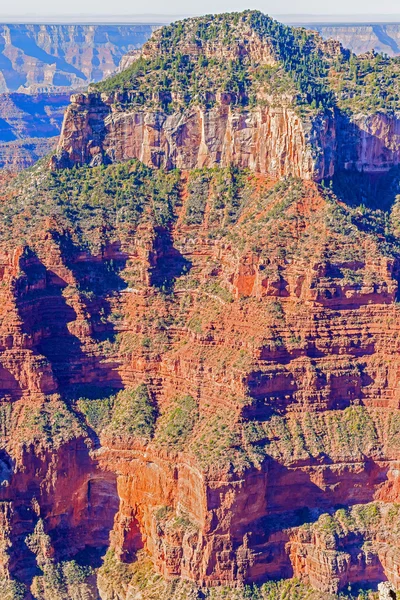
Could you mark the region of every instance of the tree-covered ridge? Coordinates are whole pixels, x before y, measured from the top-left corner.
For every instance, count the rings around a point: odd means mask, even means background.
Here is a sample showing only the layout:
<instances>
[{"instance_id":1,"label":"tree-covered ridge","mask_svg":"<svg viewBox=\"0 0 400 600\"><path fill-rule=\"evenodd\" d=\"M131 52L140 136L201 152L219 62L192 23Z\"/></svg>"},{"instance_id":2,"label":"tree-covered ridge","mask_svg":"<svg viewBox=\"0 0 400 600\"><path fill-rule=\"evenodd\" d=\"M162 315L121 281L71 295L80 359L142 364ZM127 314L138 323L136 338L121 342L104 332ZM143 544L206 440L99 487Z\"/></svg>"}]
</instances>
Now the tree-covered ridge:
<instances>
[{"instance_id":1,"label":"tree-covered ridge","mask_svg":"<svg viewBox=\"0 0 400 600\"><path fill-rule=\"evenodd\" d=\"M73 232L74 242L85 248L98 251L104 242L103 236L107 235L108 241L131 235L141 220L150 220L157 226L166 226L174 219L174 207L179 199L179 171L166 172L153 170L136 160L107 167L102 166L94 168L86 167L62 170L55 172L49 171L48 160L44 159L32 168L23 172L2 189L4 202L0 202L0 237L5 242L12 240L23 244L41 235L43 222L48 218L55 219L59 227Z\"/></svg>"},{"instance_id":2,"label":"tree-covered ridge","mask_svg":"<svg viewBox=\"0 0 400 600\"><path fill-rule=\"evenodd\" d=\"M129 98L136 104L158 103L165 109L171 109L178 104L185 106L195 103L213 104L216 92L232 93L232 102L243 106L256 104L265 92L274 98L284 95L298 104L319 107L332 107L334 100L327 78L331 57L323 53L323 42L316 33L284 25L257 11L246 11L242 13L231 13L179 21L161 29L144 47L143 55L129 69L93 87L99 91L129 90L134 92ZM270 57L261 59L249 49L253 36Z\"/></svg>"},{"instance_id":3,"label":"tree-covered ridge","mask_svg":"<svg viewBox=\"0 0 400 600\"><path fill-rule=\"evenodd\" d=\"M397 109L399 96L399 59L373 54L357 56L344 49L336 42L324 42L317 33L301 28L294 28L280 23L258 11L247 10L241 13L228 13L187 19L176 22L157 31L144 47L142 55L129 69L94 86L93 90L104 92L127 91L129 103L170 112L196 104L211 107L217 100L217 93L230 94L229 103L245 107L266 103L277 104L282 102L315 110L338 108L364 112ZM251 45L255 40L261 49L259 54L251 51Z\"/></svg>"},{"instance_id":4,"label":"tree-covered ridge","mask_svg":"<svg viewBox=\"0 0 400 600\"><path fill-rule=\"evenodd\" d=\"M292 253L300 251L307 256L312 250L309 241L300 247L291 233L291 223L298 218L287 210L299 199L307 197L309 191L302 180L290 177L272 184L267 191L258 190L258 177L247 170L234 167L196 169L184 174L179 170L152 169L135 159L124 163L49 171L47 159L43 159L32 168L24 171L17 177L4 182L0 195L0 235L3 242L25 244L41 238L43 227L49 227L48 219L55 220L58 228L72 232L76 244L91 251L99 252L106 238L109 243L131 237L140 223L149 222L155 227L172 227L179 215L186 226L203 227L206 221L211 238L227 236L232 241L236 236L241 250L245 239L253 239L258 247L268 240L270 244L269 253L283 246L280 250L287 257L293 258ZM384 254L390 256L399 256L400 196L392 200L393 189L378 188L379 203L365 206L356 202L351 206L342 205L334 191L323 184L319 189L326 201L326 218L333 237L327 246L330 259L335 252L349 252L354 241L354 251L361 252L359 234L370 233ZM354 185L354 180L345 178L342 186ZM236 235L233 226L241 227ZM326 228L322 235L328 241ZM257 215L262 208L262 217Z\"/></svg>"},{"instance_id":5,"label":"tree-covered ridge","mask_svg":"<svg viewBox=\"0 0 400 600\"><path fill-rule=\"evenodd\" d=\"M372 52L360 56L352 55L345 61L339 56L334 62L329 73L329 81L337 99L337 104L340 109L352 112L360 112L373 113L379 110L394 111L399 110L400 90L400 57L393 58Z\"/></svg>"}]
</instances>

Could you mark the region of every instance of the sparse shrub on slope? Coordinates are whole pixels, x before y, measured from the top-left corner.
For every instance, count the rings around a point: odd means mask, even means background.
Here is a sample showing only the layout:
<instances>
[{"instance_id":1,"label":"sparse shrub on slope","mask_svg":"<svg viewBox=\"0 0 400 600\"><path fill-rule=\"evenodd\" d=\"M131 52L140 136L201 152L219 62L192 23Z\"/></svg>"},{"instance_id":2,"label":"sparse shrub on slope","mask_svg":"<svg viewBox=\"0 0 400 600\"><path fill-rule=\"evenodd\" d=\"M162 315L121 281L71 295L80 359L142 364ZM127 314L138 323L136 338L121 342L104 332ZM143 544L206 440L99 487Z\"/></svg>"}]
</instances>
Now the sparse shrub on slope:
<instances>
[{"instance_id":1,"label":"sparse shrub on slope","mask_svg":"<svg viewBox=\"0 0 400 600\"><path fill-rule=\"evenodd\" d=\"M175 399L164 413L160 417L157 423L157 431L155 441L159 444L177 450L182 450L189 439L192 433L198 418L198 407L196 402L192 396L191 395L181 396Z\"/></svg>"},{"instance_id":2,"label":"sparse shrub on slope","mask_svg":"<svg viewBox=\"0 0 400 600\"><path fill-rule=\"evenodd\" d=\"M154 430L156 419L156 409L152 401L146 386L143 384L134 389L126 389L119 392L116 398L111 421L109 426L106 430L107 434L117 435L122 437L131 436L139 437L148 440L152 437Z\"/></svg>"},{"instance_id":3,"label":"sparse shrub on slope","mask_svg":"<svg viewBox=\"0 0 400 600\"><path fill-rule=\"evenodd\" d=\"M24 242L38 234L43 226L44 221L49 217L56 219L59 226L70 230L74 241L92 252L99 252L106 238L111 240L130 235L142 219L151 219L156 226L166 226L174 220L174 208L179 198L179 172L155 171L134 160L123 164L118 164L107 167L83 167L51 172L46 161L23 173L12 182L8 190L9 197L13 200L0 203L0 236L3 241L10 240Z\"/></svg>"}]
</instances>

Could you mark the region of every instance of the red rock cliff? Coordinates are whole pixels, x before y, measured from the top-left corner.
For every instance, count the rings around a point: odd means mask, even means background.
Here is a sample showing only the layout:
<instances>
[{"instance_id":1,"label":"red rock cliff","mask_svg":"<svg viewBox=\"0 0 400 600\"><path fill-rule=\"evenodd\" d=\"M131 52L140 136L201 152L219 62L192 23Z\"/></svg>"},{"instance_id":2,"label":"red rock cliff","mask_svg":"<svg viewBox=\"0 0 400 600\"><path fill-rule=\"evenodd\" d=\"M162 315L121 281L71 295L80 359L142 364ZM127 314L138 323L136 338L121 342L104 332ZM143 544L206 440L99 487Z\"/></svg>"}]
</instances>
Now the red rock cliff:
<instances>
[{"instance_id":1,"label":"red rock cliff","mask_svg":"<svg viewBox=\"0 0 400 600\"><path fill-rule=\"evenodd\" d=\"M344 170L387 171L397 162L397 130L392 117L346 119L332 110L326 117L300 117L291 104L245 106L220 93L213 108L190 107L182 112L131 109L128 95L78 95L69 109L52 173L42 166L5 186L0 204L1 266L0 350L2 519L1 569L7 584L22 581L33 598L65 600L77 580L75 564L98 566L108 550L97 577L77 571L86 593L109 600L134 598L154 581L139 568L147 560L166 582L178 579L195 589L250 583L295 577L328 596L353 585L373 586L387 578L395 588L400 587L400 494L399 287L398 200L391 196L387 212L347 203L310 179L329 178L346 151ZM203 55L233 60L238 53L275 69L275 50L244 29L242 38L225 51L207 32ZM161 38L156 36L143 52L154 53ZM353 128L352 145L346 150L346 127ZM58 169L88 162L93 168Z\"/></svg>"},{"instance_id":2,"label":"red rock cliff","mask_svg":"<svg viewBox=\"0 0 400 600\"><path fill-rule=\"evenodd\" d=\"M277 178L290 175L307 179L323 179L333 175L332 153L327 150L335 146L335 130L329 118L320 118L316 122L304 123L291 107L259 108L249 111L238 111L231 107L229 94L221 94L217 101L217 106L209 111L199 108L171 115L158 112L117 109L115 95L73 94L64 122L58 152L60 165L82 164L87 163L93 165L136 158L151 166L157 167L190 169L206 167L234 165ZM320 147L322 151L318 158L314 155Z\"/></svg>"},{"instance_id":3,"label":"red rock cliff","mask_svg":"<svg viewBox=\"0 0 400 600\"><path fill-rule=\"evenodd\" d=\"M398 426L398 334L400 319L397 308L398 261L382 252L379 239L355 226L339 231L352 211L323 198L314 184L279 183L246 175L239 190L246 203L237 221L222 235L217 233L225 217L229 171L221 189L220 176L205 171L183 176L175 225L167 231L144 220L132 235L107 242L99 255L70 246L66 234L54 221L43 221L43 233L33 235L29 245L3 254L2 369L2 473L7 485L1 495L6 518L5 544L12 543L2 562L6 573L29 583L36 561L46 570L50 564L110 545L116 558L128 565L144 550L165 578L182 577L206 586L295 576L328 593L358 582L376 582L387 578L399 585L398 536L391 537L386 513L399 499L400 432ZM153 430L131 430L130 393L144 384L158 415ZM93 421L85 407L108 400L79 400L91 388L102 398L110 388L118 392L114 415L104 422ZM336 539L328 539L319 518L345 519L331 516L339 505L358 512ZM32 545L39 533L46 541L46 560L35 550L26 563L24 538ZM109 598L110 575L102 574L99 583L104 598ZM22 510L34 500L38 505L21 527ZM105 268L111 259L118 266L116 278ZM365 525L364 507L373 511L374 521ZM205 203L194 216L193 202L200 197ZM173 296L162 290L173 284ZM39 471L44 483L33 483Z\"/></svg>"}]
</instances>

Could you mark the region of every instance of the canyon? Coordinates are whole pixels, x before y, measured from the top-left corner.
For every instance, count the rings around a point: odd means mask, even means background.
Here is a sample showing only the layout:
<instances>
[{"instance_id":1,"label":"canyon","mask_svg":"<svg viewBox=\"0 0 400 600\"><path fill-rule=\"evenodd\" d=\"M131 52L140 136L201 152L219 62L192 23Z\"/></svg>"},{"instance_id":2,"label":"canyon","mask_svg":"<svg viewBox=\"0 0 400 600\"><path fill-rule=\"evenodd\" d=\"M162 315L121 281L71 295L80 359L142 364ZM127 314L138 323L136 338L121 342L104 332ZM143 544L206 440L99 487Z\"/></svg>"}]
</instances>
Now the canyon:
<instances>
[{"instance_id":1,"label":"canyon","mask_svg":"<svg viewBox=\"0 0 400 600\"><path fill-rule=\"evenodd\" d=\"M156 25L148 24L117 25L37 24L4 24L0 27L0 167L15 172L31 166L55 148L62 124L64 110L69 103L69 96L73 90L84 88L90 83L107 77L118 70L121 61L127 53L141 46L148 38Z\"/></svg>"},{"instance_id":2,"label":"canyon","mask_svg":"<svg viewBox=\"0 0 400 600\"><path fill-rule=\"evenodd\" d=\"M31 93L63 93L86 86L92 82L101 80L113 74L118 68L120 61L125 54L141 46L150 36L156 25L150 24L128 24L124 25L102 24L24 24L0 24L0 93L16 92Z\"/></svg>"},{"instance_id":3,"label":"canyon","mask_svg":"<svg viewBox=\"0 0 400 600\"><path fill-rule=\"evenodd\" d=\"M38 94L32 95L14 93L10 94L0 94L0 168L15 172L31 166L39 159L46 155L56 147L62 124L65 110L69 103L70 94Z\"/></svg>"},{"instance_id":4,"label":"canyon","mask_svg":"<svg viewBox=\"0 0 400 600\"><path fill-rule=\"evenodd\" d=\"M37 131L37 127L26 128L10 140L10 133L2 129L0 143L0 167L14 171L29 167L55 147L62 123L61 111L57 118L57 125L50 114L45 128L46 115L56 103L65 109L69 103L67 98L70 93L86 87L130 66L136 59L140 48L159 25L150 23L118 25L40 24L3 24L0 35L0 87L2 112L10 112L10 104L30 104L30 100L16 94L32 95L32 104L39 104L48 97L48 109L36 117L41 124L41 131ZM398 55L399 24L353 25L324 25L309 23L305 27L317 30L326 40L335 39L357 54L375 50L393 56ZM239 137L234 128L243 126L234 119L233 130L228 109L229 96L220 98L221 104L219 114L205 115L209 134L228 137L215 152L223 152L222 162L230 163L229 144L232 135ZM141 115L135 116L131 114L127 121L120 115L115 115L115 124L108 115L106 141L110 135L110 148L105 147L104 152L110 152L119 140L113 138L122 135L134 138L140 130L146 130L146 124L141 122ZM278 135L285 140L286 133L279 130L282 122L286 120L278 109L270 115L264 111L251 113L245 118L248 122L245 127L253 137L259 137L266 128L278 129ZM159 153L164 151L153 148L149 147L133 152L128 143L119 151L128 156L149 154L149 160L167 163L170 157L160 157ZM301 175L310 169L311 157L306 153L300 161L298 156L290 156L291 149L282 148L288 163L293 164L303 163L300 168ZM180 126L170 117L166 124L167 138L159 142L164 147L170 143L169 137L174 135L174 130ZM295 117L291 117L301 145L306 141L310 131L299 128ZM285 166L263 165L267 171L283 171ZM202 165L211 161L205 154L192 163ZM157 128L168 116L160 114L152 117L157 120ZM319 165L322 177L329 177L330 164L323 173L324 165ZM201 115L195 115L189 117L198 122L193 129L201 127ZM254 153L258 161L257 139L252 139ZM13 107L11 112L19 113L17 117L24 120L26 115ZM251 155L243 160L251 165L256 158ZM389 139L389 146L383 149L384 153L390 152L393 141ZM73 102L85 102L79 94L74 97ZM108 99L107 103L110 114L112 101ZM133 142L142 146L144 142L140 139ZM271 139L271 144L274 148L277 141ZM326 140L322 140L323 146L327 148ZM199 152L204 154L204 148L199 148ZM204 147L207 140L200 140ZM279 161L279 156L272 161ZM262 118L262 128L259 122Z\"/></svg>"},{"instance_id":5,"label":"canyon","mask_svg":"<svg viewBox=\"0 0 400 600\"><path fill-rule=\"evenodd\" d=\"M400 55L400 23L352 23L335 24L307 23L303 25L319 32L323 38L338 40L344 47L348 48L357 54L361 54L372 50L392 56L396 56Z\"/></svg>"},{"instance_id":6,"label":"canyon","mask_svg":"<svg viewBox=\"0 0 400 600\"><path fill-rule=\"evenodd\" d=\"M332 600L347 592L358 598L377 598L377 584L387 580L389 592L400 588L400 489L399 286L400 268L398 170L400 148L398 118L383 107L364 113L344 111L347 89L330 87L331 72L346 74L355 60L338 44L280 25L255 10L237 14L189 19L157 31L121 74L85 93L74 94L66 113L56 153L24 173L1 175L0 199L0 591L12 600L148 600L276 598ZM201 86L209 76L219 89ZM351 102L365 101L357 89Z\"/></svg>"}]
</instances>

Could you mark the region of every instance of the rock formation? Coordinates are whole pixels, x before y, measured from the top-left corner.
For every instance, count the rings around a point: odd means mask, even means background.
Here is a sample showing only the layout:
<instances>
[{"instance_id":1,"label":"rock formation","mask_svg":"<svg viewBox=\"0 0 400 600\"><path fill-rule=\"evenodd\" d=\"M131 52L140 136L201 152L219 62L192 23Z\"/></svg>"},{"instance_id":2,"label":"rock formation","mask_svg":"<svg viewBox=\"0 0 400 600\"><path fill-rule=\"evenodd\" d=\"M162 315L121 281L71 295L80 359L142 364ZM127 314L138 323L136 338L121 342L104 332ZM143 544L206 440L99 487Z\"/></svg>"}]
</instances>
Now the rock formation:
<instances>
[{"instance_id":1,"label":"rock formation","mask_svg":"<svg viewBox=\"0 0 400 600\"><path fill-rule=\"evenodd\" d=\"M230 97L222 95L215 108L207 111L197 107L182 114L167 115L159 112L114 111L112 106L117 101L124 103L124 99L113 95L77 94L72 96L62 133L59 149L62 165L86 163L96 164L137 158L150 166L158 167L192 169L206 167L235 165L278 178L289 175L309 179L313 178L322 179L333 174L333 166L328 158L326 163L323 156L314 161L310 139L320 147L325 146L329 158L329 145L334 143L334 131L329 119L322 119L305 127L294 111L286 107L259 109L239 114L230 108Z\"/></svg>"},{"instance_id":2,"label":"rock formation","mask_svg":"<svg viewBox=\"0 0 400 600\"><path fill-rule=\"evenodd\" d=\"M65 93L72 89L84 87L90 82L99 81L116 71L122 56L128 52L140 47L149 37L155 26L150 24L118 25L38 24L2 24L0 28L0 54L3 58L0 70L0 93L22 91L30 93L57 92Z\"/></svg>"},{"instance_id":3,"label":"rock formation","mask_svg":"<svg viewBox=\"0 0 400 600\"><path fill-rule=\"evenodd\" d=\"M0 209L0 482L0 590L29 599L98 598L103 600L221 598L228 593L234 598L337 598L340 591L374 588L387 579L395 590L400 587L399 275L400 271L399 202L395 188L386 189L385 207L344 201L334 176L345 173L347 186L357 186L361 174L373 178L397 165L397 129L387 115L347 118L331 104L323 115L311 106L298 110L291 100L286 106L223 104L225 89L210 107L190 105L178 114L172 103L161 113L125 109L126 96L92 94L75 97L65 120L57 160L2 183ZM205 58L218 57L222 47L275 70L276 48L267 36L260 45L247 24L261 23L269 32L278 26L257 12L190 20L155 35L143 55L175 39L175 51L190 41L204 61L193 31L206 39ZM311 45L312 53L327 51L321 39L282 29L276 43ZM227 27L245 34L249 44L219 42ZM342 166L344 128L357 134ZM332 103L331 95L322 88L317 100ZM314 182L328 174L333 188ZM147 62L131 65L136 78ZM132 76L127 69L113 82ZM334 60L343 55L334 44Z\"/></svg>"},{"instance_id":4,"label":"rock formation","mask_svg":"<svg viewBox=\"0 0 400 600\"><path fill-rule=\"evenodd\" d=\"M305 23L304 26L318 31L324 39L334 39L340 41L343 46L350 49L357 54L368 52L373 50L393 56L398 56L400 53L400 26L398 23L352 24L329 24Z\"/></svg>"},{"instance_id":5,"label":"rock formation","mask_svg":"<svg viewBox=\"0 0 400 600\"><path fill-rule=\"evenodd\" d=\"M397 296L398 261L380 250L379 234L362 232L361 215L323 197L316 186L291 180L283 186L269 179L246 176L232 181L229 169L216 174L205 169L175 181L180 197L169 187L169 199L177 205L171 230L153 224L149 205L134 235L106 221L94 227L97 217L79 217L81 229L89 238L93 250L82 250L54 220L34 215L35 222L21 220L21 236L30 240L28 249L6 241L3 262L2 370L3 504L7 516L4 568L16 579L29 584L35 571L35 553L27 560L23 542L41 526L49 539L48 561L65 561L99 552L108 545L109 534L114 558L128 565L144 550L165 578L183 577L204 586L295 576L329 594L359 581L374 584L388 577L398 586L398 514L390 508L399 498L398 474L399 450L397 371ZM144 177L136 164L128 164L124 174L111 165L104 174L126 182ZM13 542L20 512L35 500L38 504ZM29 215L36 201L29 182L20 196ZM94 195L100 198L99 167L89 172ZM114 582L105 571L99 580L103 599ZM43 472L44 484L36 489L29 482L34 473ZM137 404L148 418L136 426ZM166 175L156 197L175 175ZM57 190L63 181L48 175ZM232 209L246 199L239 216ZM227 191L233 184L236 190L233 200Z\"/></svg>"},{"instance_id":6,"label":"rock formation","mask_svg":"<svg viewBox=\"0 0 400 600\"><path fill-rule=\"evenodd\" d=\"M287 71L284 51L281 58L273 44L266 44L262 35L254 28L243 26L228 47L200 39L195 51L186 39L177 46L179 52L203 53L207 61L212 54L223 63L238 55L242 69L248 69L248 79L256 68L279 73L283 79L290 77L280 89L269 77L263 85L261 76L253 79L246 92L221 91L210 88L203 100L195 95L196 85L174 83L168 91L158 92L160 85L158 78L147 90L134 73L146 62L148 70L158 60L169 60L171 49L162 39L162 29L127 61L126 77L112 85L104 85L91 92L73 95L66 116L58 149L58 157L54 161L55 168L66 167L76 164L105 164L136 158L153 167L190 169L217 166L236 166L274 177L294 176L316 181L331 180L343 172L355 170L366 175L386 174L398 166L400 158L400 129L398 113L389 110L382 103L382 109L366 110L363 86L347 93L341 87L333 106L329 89L321 92L320 104L329 99L329 110L305 110L291 87L294 67ZM335 61L346 64L348 54L332 42L325 43L309 34L314 46L313 53L326 57L326 70ZM317 85L312 77L304 88ZM220 85L226 88L231 84L229 80ZM349 115L349 107L353 106L353 113Z\"/></svg>"}]
</instances>

